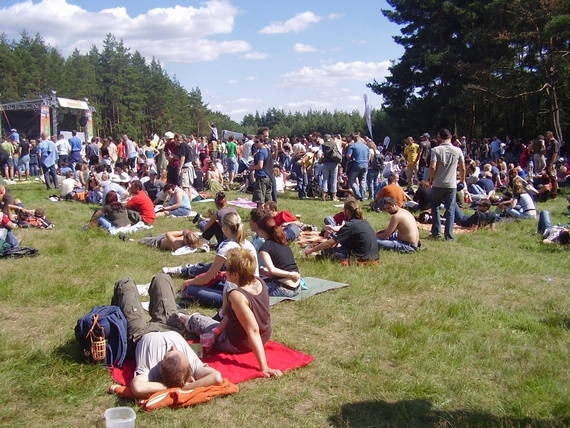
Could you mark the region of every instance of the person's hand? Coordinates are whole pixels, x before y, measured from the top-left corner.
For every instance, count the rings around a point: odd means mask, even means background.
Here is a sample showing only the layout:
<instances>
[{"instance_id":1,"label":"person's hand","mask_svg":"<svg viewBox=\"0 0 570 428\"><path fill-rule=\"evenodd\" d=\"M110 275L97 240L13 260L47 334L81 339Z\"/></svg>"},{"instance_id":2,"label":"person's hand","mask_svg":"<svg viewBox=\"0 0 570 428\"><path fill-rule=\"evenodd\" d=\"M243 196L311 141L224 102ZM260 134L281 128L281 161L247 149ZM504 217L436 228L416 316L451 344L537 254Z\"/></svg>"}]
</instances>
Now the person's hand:
<instances>
[{"instance_id":1,"label":"person's hand","mask_svg":"<svg viewBox=\"0 0 570 428\"><path fill-rule=\"evenodd\" d=\"M122 386L118 384L113 384L108 388L107 393L112 395L115 394L115 390L120 387Z\"/></svg>"},{"instance_id":2,"label":"person's hand","mask_svg":"<svg viewBox=\"0 0 570 428\"><path fill-rule=\"evenodd\" d=\"M306 256L307 256L312 253L312 248L310 247L306 247L306 248L302 250L303 254Z\"/></svg>"},{"instance_id":3,"label":"person's hand","mask_svg":"<svg viewBox=\"0 0 570 428\"><path fill-rule=\"evenodd\" d=\"M293 272L289 273L289 278L295 281L298 281L301 277L299 273L297 272Z\"/></svg>"},{"instance_id":4,"label":"person's hand","mask_svg":"<svg viewBox=\"0 0 570 428\"><path fill-rule=\"evenodd\" d=\"M279 377L283 375L283 374L280 370L268 368L262 370L262 372L265 378L273 377Z\"/></svg>"}]
</instances>

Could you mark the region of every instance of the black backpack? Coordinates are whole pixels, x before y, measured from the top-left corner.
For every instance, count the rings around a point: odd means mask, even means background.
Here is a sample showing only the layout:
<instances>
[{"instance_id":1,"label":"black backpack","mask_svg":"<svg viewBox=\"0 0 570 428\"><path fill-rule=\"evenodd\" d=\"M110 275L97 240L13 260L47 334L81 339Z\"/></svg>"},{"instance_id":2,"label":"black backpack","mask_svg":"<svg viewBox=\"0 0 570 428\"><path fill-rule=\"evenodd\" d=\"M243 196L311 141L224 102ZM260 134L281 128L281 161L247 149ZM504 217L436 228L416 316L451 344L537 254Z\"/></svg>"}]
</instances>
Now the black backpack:
<instances>
[{"instance_id":1,"label":"black backpack","mask_svg":"<svg viewBox=\"0 0 570 428\"><path fill-rule=\"evenodd\" d=\"M81 352L89 363L100 363L102 362L108 366L121 367L127 355L127 322L121 310L118 306L96 306L86 315L78 319L75 329L75 335L80 344Z\"/></svg>"},{"instance_id":2,"label":"black backpack","mask_svg":"<svg viewBox=\"0 0 570 428\"><path fill-rule=\"evenodd\" d=\"M370 163L370 168L373 170L378 171L382 171L384 167L384 156L378 151L374 151L374 154Z\"/></svg>"},{"instance_id":3,"label":"black backpack","mask_svg":"<svg viewBox=\"0 0 570 428\"><path fill-rule=\"evenodd\" d=\"M314 198L321 197L322 193L322 189L318 182L314 181L310 181L309 184L307 191L307 196L311 198Z\"/></svg>"}]
</instances>

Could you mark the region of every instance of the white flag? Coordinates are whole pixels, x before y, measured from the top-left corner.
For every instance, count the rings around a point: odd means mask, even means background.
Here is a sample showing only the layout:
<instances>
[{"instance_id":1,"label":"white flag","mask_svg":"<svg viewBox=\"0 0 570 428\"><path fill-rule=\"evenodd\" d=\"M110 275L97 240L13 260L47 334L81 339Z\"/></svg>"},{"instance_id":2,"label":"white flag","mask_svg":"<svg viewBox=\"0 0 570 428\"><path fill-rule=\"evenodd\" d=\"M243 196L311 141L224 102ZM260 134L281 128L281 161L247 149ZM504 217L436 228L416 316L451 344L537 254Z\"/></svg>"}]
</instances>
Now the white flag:
<instances>
[{"instance_id":1,"label":"white flag","mask_svg":"<svg viewBox=\"0 0 570 428\"><path fill-rule=\"evenodd\" d=\"M371 115L371 111L370 107L368 103L368 99L367 94L364 94L363 97L365 105L365 109L364 113L367 124L371 139L373 140L372 124Z\"/></svg>"}]
</instances>

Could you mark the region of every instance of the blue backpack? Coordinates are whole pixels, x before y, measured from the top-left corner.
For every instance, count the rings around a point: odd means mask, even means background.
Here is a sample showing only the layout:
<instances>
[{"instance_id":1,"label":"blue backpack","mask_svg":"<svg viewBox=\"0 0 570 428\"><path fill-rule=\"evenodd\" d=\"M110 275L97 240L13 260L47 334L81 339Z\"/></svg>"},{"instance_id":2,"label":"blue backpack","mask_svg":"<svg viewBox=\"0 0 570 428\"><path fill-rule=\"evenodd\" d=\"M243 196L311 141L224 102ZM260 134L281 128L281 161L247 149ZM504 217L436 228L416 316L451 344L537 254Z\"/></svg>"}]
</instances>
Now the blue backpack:
<instances>
[{"instance_id":1,"label":"blue backpack","mask_svg":"<svg viewBox=\"0 0 570 428\"><path fill-rule=\"evenodd\" d=\"M118 306L96 306L86 315L78 319L75 329L75 335L80 344L81 351L89 363L99 363L104 362L107 366L122 367L124 361L127 354L127 321L122 312Z\"/></svg>"}]
</instances>

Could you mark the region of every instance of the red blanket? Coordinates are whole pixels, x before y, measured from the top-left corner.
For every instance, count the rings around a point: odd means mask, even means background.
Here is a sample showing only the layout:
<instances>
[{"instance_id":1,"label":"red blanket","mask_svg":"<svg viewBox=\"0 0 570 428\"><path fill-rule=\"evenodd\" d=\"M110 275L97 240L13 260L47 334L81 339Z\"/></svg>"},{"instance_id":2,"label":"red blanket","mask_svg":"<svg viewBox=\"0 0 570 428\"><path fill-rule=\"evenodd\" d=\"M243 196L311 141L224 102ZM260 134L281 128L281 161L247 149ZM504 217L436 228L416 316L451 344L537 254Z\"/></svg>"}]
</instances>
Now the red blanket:
<instances>
[{"instance_id":1,"label":"red blanket","mask_svg":"<svg viewBox=\"0 0 570 428\"><path fill-rule=\"evenodd\" d=\"M253 352L241 354L230 354L214 351L212 355L202 358L202 361L220 372L223 378L227 378L230 382L235 384L263 376L259 369L258 364ZM270 341L265 344L265 350L267 362L269 367L280 370L284 372L308 365L314 358L314 357L289 348L284 345ZM135 364L135 360L125 360L122 368L112 368L112 376L114 381L122 385L129 385L134 376Z\"/></svg>"}]
</instances>

